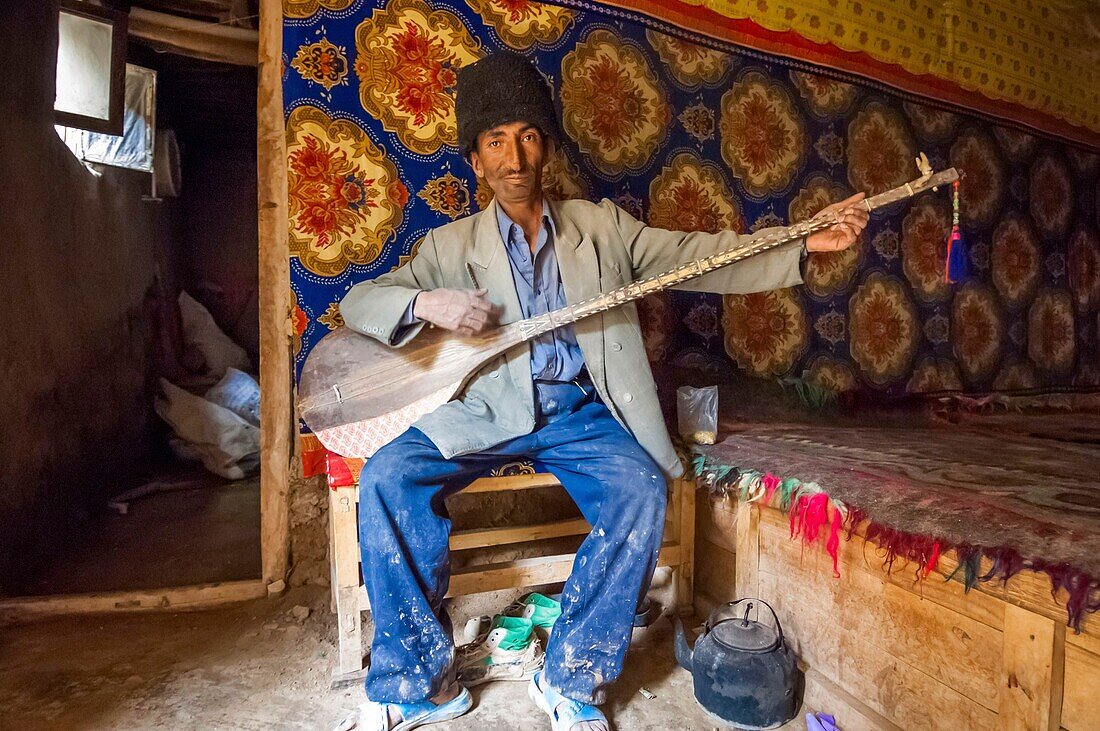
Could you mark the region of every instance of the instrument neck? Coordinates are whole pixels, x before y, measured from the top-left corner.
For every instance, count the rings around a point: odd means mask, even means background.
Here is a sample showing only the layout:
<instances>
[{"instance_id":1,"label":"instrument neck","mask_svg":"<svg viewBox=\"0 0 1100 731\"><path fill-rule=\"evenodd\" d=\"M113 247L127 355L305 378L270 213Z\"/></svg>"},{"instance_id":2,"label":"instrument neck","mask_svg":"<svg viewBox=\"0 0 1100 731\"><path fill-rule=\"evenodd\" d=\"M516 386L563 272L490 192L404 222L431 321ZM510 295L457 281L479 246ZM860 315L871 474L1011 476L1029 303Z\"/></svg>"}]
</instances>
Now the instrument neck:
<instances>
[{"instance_id":1,"label":"instrument neck","mask_svg":"<svg viewBox=\"0 0 1100 731\"><path fill-rule=\"evenodd\" d=\"M842 210L823 216L816 216L808 221L780 229L773 233L703 259L697 260L660 274L558 309L516 323L522 341L528 341L554 329L673 287L736 262L800 239L815 232L827 229L836 223ZM934 175L928 176L859 202L854 207L871 211L956 179L957 175L953 168Z\"/></svg>"}]
</instances>

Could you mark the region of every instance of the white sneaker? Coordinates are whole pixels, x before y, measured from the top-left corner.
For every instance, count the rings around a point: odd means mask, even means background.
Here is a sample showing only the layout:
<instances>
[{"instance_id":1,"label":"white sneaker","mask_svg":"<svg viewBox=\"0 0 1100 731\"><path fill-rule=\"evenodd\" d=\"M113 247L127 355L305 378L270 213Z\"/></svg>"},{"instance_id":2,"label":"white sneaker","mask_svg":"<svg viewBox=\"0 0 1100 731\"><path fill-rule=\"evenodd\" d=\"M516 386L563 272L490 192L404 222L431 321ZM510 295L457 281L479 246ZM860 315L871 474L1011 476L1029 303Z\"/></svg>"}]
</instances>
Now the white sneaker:
<instances>
[{"instance_id":1,"label":"white sneaker","mask_svg":"<svg viewBox=\"0 0 1100 731\"><path fill-rule=\"evenodd\" d=\"M491 630L479 640L457 648L457 679L465 686L469 687L496 680L527 681L543 666L544 652L538 639L531 634L523 645L518 645L505 627ZM509 650L500 645L506 638L510 639Z\"/></svg>"}]
</instances>

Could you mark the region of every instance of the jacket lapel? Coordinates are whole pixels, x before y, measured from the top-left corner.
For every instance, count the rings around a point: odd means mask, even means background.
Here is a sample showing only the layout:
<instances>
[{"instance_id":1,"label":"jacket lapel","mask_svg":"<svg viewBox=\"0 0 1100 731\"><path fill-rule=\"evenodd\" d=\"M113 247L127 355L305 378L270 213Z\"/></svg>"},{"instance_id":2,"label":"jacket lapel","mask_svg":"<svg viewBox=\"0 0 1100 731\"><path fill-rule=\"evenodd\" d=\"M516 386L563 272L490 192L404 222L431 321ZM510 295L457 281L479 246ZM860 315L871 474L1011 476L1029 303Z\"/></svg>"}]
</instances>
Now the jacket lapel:
<instances>
[{"instance_id":1,"label":"jacket lapel","mask_svg":"<svg viewBox=\"0 0 1100 731\"><path fill-rule=\"evenodd\" d=\"M497 204L494 199L478 220L474 243L470 256L476 275L478 286L489 291L491 300L502 308L500 319L502 325L522 320L522 313L511 269L500 234L497 219ZM523 347L509 353L507 358L509 371L513 381L526 396L527 409L533 413L533 388L530 370L530 347Z\"/></svg>"},{"instance_id":2,"label":"jacket lapel","mask_svg":"<svg viewBox=\"0 0 1100 731\"><path fill-rule=\"evenodd\" d=\"M599 262L592 239L581 232L574 221L566 216L559 201L551 201L550 206L557 234L554 242L555 252L567 301L572 304L601 293ZM574 328L590 374L598 384L605 385L603 314L590 316L574 324Z\"/></svg>"}]
</instances>

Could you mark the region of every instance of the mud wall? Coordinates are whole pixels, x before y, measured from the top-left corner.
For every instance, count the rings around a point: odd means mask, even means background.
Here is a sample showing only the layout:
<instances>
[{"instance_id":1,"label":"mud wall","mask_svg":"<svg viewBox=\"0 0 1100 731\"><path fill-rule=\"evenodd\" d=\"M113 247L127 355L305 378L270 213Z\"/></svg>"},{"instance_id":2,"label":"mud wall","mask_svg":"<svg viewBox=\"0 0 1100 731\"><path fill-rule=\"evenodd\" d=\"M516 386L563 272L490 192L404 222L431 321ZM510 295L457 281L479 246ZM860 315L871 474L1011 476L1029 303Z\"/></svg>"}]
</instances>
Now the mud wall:
<instances>
[{"instance_id":1,"label":"mud wall","mask_svg":"<svg viewBox=\"0 0 1100 731\"><path fill-rule=\"evenodd\" d=\"M172 201L154 205L141 200L148 187L148 175L108 167L100 178L81 165L55 133L52 114L57 36L57 2L20 2L8 8L0 35L14 66L3 75L0 116L4 121L0 151L0 214L5 238L0 255L0 287L6 332L0 354L0 401L4 411L0 431L0 589L66 539L74 522L109 492L132 479L155 442L151 398L152 288L158 271L171 278L179 209Z\"/></svg>"}]
</instances>

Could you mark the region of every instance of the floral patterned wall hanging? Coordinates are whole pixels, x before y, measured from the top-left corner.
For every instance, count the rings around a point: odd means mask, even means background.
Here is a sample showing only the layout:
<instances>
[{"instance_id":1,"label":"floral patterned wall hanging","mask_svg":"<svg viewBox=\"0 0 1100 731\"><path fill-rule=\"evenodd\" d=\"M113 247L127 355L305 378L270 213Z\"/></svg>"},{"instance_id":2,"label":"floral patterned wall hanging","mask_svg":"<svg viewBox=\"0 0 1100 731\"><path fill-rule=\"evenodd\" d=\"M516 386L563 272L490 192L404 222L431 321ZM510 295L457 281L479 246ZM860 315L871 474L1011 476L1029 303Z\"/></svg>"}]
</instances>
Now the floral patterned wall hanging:
<instances>
[{"instance_id":1,"label":"floral patterned wall hanging","mask_svg":"<svg viewBox=\"0 0 1100 731\"><path fill-rule=\"evenodd\" d=\"M937 170L952 165L961 170L961 223L972 266L969 281L949 286L943 276L950 211L947 193L929 194L875 216L857 245L844 253L812 255L803 287L743 297L669 292L641 303L648 354L653 361L739 368L758 377L803 376L834 389L894 396L915 392L1100 386L1100 216L1097 208L1099 160L1096 154L837 77L835 73L687 34L669 25L625 19L599 3L575 1L547 4L518 0L287 0L285 10L283 64L289 171L291 266L297 365L320 338L342 323L337 304L351 286L407 262L427 230L482 209L492 197L455 150L454 89L457 70L495 49L511 48L531 56L554 89L568 140L547 168L547 190L559 198L610 199L650 225L687 230L752 229L801 220L858 189L877 193L915 176L914 155L926 151Z\"/></svg>"}]
</instances>

